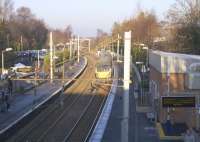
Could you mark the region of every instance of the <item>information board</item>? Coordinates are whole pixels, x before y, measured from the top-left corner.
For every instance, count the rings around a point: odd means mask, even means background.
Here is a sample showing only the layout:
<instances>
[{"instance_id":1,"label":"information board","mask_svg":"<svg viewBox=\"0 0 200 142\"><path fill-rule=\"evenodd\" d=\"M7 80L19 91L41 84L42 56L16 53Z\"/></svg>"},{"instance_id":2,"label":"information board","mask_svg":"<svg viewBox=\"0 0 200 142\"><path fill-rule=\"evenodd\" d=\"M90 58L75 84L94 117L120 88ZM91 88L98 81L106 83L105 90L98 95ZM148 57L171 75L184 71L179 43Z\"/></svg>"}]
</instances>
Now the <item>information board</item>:
<instances>
[{"instance_id":1,"label":"information board","mask_svg":"<svg viewBox=\"0 0 200 142\"><path fill-rule=\"evenodd\" d=\"M34 70L30 67L25 67L23 68L19 68L18 67L17 72L24 72L25 73L32 72Z\"/></svg>"},{"instance_id":2,"label":"information board","mask_svg":"<svg viewBox=\"0 0 200 142\"><path fill-rule=\"evenodd\" d=\"M179 96L181 97L177 96L179 97L162 97L162 106L165 107L195 107L195 97L187 97Z\"/></svg>"}]
</instances>

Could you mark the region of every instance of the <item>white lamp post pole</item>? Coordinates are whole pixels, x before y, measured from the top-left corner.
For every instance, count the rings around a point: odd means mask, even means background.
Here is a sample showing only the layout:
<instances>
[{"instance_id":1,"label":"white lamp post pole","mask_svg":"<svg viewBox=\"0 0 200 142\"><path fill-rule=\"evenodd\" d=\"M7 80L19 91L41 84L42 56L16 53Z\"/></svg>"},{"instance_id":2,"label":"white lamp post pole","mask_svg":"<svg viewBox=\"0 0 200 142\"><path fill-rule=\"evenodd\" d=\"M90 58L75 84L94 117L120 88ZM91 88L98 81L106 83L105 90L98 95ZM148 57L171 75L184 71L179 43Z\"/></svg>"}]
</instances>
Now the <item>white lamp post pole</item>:
<instances>
[{"instance_id":1,"label":"white lamp post pole","mask_svg":"<svg viewBox=\"0 0 200 142\"><path fill-rule=\"evenodd\" d=\"M72 41L70 39L70 61L72 57Z\"/></svg>"},{"instance_id":2,"label":"white lamp post pole","mask_svg":"<svg viewBox=\"0 0 200 142\"><path fill-rule=\"evenodd\" d=\"M65 72L65 60L64 62L65 58L65 52L64 48L65 50L65 46L63 49L63 76L62 74L63 78L63 86L64 84Z\"/></svg>"},{"instance_id":3,"label":"white lamp post pole","mask_svg":"<svg viewBox=\"0 0 200 142\"><path fill-rule=\"evenodd\" d=\"M78 38L77 42L78 46L78 62L79 62L80 50L80 46L79 39L79 35Z\"/></svg>"},{"instance_id":4,"label":"white lamp post pole","mask_svg":"<svg viewBox=\"0 0 200 142\"><path fill-rule=\"evenodd\" d=\"M2 51L2 74L4 74L4 51Z\"/></svg>"},{"instance_id":5,"label":"white lamp post pole","mask_svg":"<svg viewBox=\"0 0 200 142\"><path fill-rule=\"evenodd\" d=\"M167 96L170 96L170 60L168 57L167 63L168 62L167 66L168 64L167 71L167 87L168 85L167 90ZM167 120L170 121L170 109L168 106L167 111Z\"/></svg>"},{"instance_id":6,"label":"white lamp post pole","mask_svg":"<svg viewBox=\"0 0 200 142\"><path fill-rule=\"evenodd\" d=\"M52 84L53 78L53 45L52 32L50 32L50 43L49 41L50 49L50 81Z\"/></svg>"},{"instance_id":7,"label":"white lamp post pole","mask_svg":"<svg viewBox=\"0 0 200 142\"><path fill-rule=\"evenodd\" d=\"M140 98L140 103L143 104L143 85L142 87L143 81L143 73L142 73L141 80L141 84L139 85L141 85ZM143 66L143 62L136 62L136 65L140 65ZM140 68L138 69L142 72L142 68Z\"/></svg>"},{"instance_id":8,"label":"white lamp post pole","mask_svg":"<svg viewBox=\"0 0 200 142\"><path fill-rule=\"evenodd\" d=\"M141 49L147 50L146 65L147 69L148 68L148 64L149 60L148 62L149 58L148 60L149 56L149 48L145 46L146 47L144 47Z\"/></svg>"},{"instance_id":9,"label":"white lamp post pole","mask_svg":"<svg viewBox=\"0 0 200 142\"><path fill-rule=\"evenodd\" d=\"M120 40L119 37L120 39L119 34L118 35L117 48L117 62L119 62L119 50Z\"/></svg>"},{"instance_id":10,"label":"white lamp post pole","mask_svg":"<svg viewBox=\"0 0 200 142\"><path fill-rule=\"evenodd\" d=\"M20 49L21 47L20 51L23 51L23 36L21 34L20 41Z\"/></svg>"},{"instance_id":11,"label":"white lamp post pole","mask_svg":"<svg viewBox=\"0 0 200 142\"><path fill-rule=\"evenodd\" d=\"M38 67L37 67L39 71L40 65L40 58L39 49L38 51L38 64L37 62Z\"/></svg>"},{"instance_id":12,"label":"white lamp post pole","mask_svg":"<svg viewBox=\"0 0 200 142\"><path fill-rule=\"evenodd\" d=\"M124 142L128 142L129 140L129 109L129 89L130 73L130 59L131 43L131 31L127 32L125 32L124 37L125 35L124 42L124 86L123 103L123 116L121 126L122 126L121 133L121 141Z\"/></svg>"}]
</instances>

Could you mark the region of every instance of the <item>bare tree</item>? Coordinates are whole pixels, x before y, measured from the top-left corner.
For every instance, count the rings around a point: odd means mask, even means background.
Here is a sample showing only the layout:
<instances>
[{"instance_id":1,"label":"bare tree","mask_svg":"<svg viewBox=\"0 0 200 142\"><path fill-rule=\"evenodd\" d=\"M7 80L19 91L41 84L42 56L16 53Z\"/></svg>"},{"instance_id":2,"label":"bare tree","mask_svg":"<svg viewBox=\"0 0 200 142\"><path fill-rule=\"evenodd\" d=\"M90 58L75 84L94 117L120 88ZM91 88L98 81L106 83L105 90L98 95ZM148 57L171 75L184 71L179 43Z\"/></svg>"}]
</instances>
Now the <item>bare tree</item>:
<instances>
[{"instance_id":1,"label":"bare tree","mask_svg":"<svg viewBox=\"0 0 200 142\"><path fill-rule=\"evenodd\" d=\"M197 23L199 22L200 10L200 0L176 0L176 3L169 9L168 14L168 18L172 24L182 24Z\"/></svg>"},{"instance_id":2,"label":"bare tree","mask_svg":"<svg viewBox=\"0 0 200 142\"><path fill-rule=\"evenodd\" d=\"M149 46L152 45L153 39L158 36L160 36L160 26L155 14L154 13L153 11L149 12L140 11L136 16L137 17L133 17L127 20L125 20L120 24L115 22L112 29L112 34L115 35L119 33L119 34L123 34L124 31L131 30L134 32L134 36L133 41L135 42L142 43L140 42L148 44Z\"/></svg>"},{"instance_id":3,"label":"bare tree","mask_svg":"<svg viewBox=\"0 0 200 142\"><path fill-rule=\"evenodd\" d=\"M21 7L17 9L17 18L20 20L18 21L24 22L34 18L34 16L31 11L28 7Z\"/></svg>"},{"instance_id":4,"label":"bare tree","mask_svg":"<svg viewBox=\"0 0 200 142\"><path fill-rule=\"evenodd\" d=\"M1 0L0 3L0 11L1 21L8 21L13 12L13 1L11 0Z\"/></svg>"},{"instance_id":5,"label":"bare tree","mask_svg":"<svg viewBox=\"0 0 200 142\"><path fill-rule=\"evenodd\" d=\"M64 32L67 40L69 40L72 36L73 30L71 26L72 25L68 25L65 29Z\"/></svg>"},{"instance_id":6,"label":"bare tree","mask_svg":"<svg viewBox=\"0 0 200 142\"><path fill-rule=\"evenodd\" d=\"M177 0L175 4L170 8L168 12L168 17L167 15L171 28L171 34L172 38L171 45L172 46L179 52L183 52L196 54L200 54L200 48L199 50L200 42L200 0Z\"/></svg>"}]
</instances>

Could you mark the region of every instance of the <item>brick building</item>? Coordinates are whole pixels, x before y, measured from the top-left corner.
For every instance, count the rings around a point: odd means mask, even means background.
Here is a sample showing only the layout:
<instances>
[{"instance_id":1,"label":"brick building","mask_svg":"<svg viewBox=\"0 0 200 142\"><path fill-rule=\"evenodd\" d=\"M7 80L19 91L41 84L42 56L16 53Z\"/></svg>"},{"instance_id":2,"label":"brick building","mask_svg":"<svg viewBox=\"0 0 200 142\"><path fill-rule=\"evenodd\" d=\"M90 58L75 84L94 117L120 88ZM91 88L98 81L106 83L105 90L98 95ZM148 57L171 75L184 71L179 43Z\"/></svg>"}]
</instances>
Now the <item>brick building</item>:
<instances>
[{"instance_id":1,"label":"brick building","mask_svg":"<svg viewBox=\"0 0 200 142\"><path fill-rule=\"evenodd\" d=\"M152 96L152 105L156 114L157 118L161 123L166 122L168 115L172 121L176 123L186 123L190 127L199 129L200 124L199 119L199 109L196 107L199 106L200 84L200 56L183 54L172 53L157 51L150 50L149 53L150 77L150 92ZM166 108L162 106L162 98L166 96L181 97L195 97L195 107L174 107Z\"/></svg>"}]
</instances>

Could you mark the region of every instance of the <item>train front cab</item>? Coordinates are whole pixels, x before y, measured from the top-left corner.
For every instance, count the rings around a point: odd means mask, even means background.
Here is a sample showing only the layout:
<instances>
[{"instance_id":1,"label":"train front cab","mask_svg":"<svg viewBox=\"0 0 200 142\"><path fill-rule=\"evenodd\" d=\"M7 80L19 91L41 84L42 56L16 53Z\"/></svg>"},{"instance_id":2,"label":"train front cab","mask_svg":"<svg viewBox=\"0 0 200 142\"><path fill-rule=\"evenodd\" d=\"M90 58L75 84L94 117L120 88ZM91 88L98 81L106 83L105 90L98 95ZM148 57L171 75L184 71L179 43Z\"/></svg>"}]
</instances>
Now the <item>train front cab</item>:
<instances>
[{"instance_id":1,"label":"train front cab","mask_svg":"<svg viewBox=\"0 0 200 142\"><path fill-rule=\"evenodd\" d=\"M96 71L95 75L97 79L107 79L112 77L112 69L107 70L109 71Z\"/></svg>"}]
</instances>

